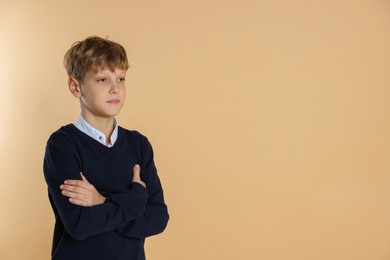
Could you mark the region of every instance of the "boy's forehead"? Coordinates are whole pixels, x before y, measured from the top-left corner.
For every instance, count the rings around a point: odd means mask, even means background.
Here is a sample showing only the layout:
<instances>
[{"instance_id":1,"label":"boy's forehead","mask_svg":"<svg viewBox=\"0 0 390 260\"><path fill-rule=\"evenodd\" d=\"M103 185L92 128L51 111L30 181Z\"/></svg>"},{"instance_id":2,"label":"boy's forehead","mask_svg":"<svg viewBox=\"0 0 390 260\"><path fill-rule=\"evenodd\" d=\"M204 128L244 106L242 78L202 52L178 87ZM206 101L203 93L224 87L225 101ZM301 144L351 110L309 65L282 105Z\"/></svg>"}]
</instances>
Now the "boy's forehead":
<instances>
[{"instance_id":1,"label":"boy's forehead","mask_svg":"<svg viewBox=\"0 0 390 260\"><path fill-rule=\"evenodd\" d=\"M108 66L95 66L88 70L88 74L93 74L106 73L110 72L112 73L116 73L125 74L126 72L126 70L120 67L116 67L113 69L112 69Z\"/></svg>"}]
</instances>

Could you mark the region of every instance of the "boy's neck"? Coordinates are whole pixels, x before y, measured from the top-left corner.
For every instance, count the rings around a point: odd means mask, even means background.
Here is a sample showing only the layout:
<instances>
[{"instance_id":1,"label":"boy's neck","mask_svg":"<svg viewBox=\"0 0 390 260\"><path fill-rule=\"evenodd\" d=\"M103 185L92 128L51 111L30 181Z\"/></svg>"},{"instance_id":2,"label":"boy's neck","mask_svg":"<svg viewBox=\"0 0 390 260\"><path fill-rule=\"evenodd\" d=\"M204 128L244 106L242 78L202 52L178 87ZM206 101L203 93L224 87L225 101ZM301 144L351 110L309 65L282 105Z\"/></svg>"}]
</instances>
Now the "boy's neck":
<instances>
[{"instance_id":1,"label":"boy's neck","mask_svg":"<svg viewBox=\"0 0 390 260\"><path fill-rule=\"evenodd\" d=\"M106 138L106 144L107 146L110 142L111 135L115 127L115 121L114 117L101 118L101 117L90 116L87 114L82 114L84 120L88 122L91 126L95 128L104 134Z\"/></svg>"}]
</instances>

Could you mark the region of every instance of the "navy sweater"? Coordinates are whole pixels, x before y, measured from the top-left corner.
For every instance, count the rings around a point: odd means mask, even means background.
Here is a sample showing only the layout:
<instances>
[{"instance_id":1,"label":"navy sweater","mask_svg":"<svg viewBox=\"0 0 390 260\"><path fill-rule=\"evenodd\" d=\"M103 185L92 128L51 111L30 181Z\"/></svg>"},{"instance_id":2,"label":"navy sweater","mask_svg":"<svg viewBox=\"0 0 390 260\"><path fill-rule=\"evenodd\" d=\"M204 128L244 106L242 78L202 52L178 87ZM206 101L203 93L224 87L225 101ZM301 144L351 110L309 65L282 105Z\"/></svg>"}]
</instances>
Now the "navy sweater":
<instances>
[{"instance_id":1,"label":"navy sweater","mask_svg":"<svg viewBox=\"0 0 390 260\"><path fill-rule=\"evenodd\" d=\"M44 175L48 186L49 198L56 218L52 249L52 259L59 260L86 260L90 259L115 260L145 260L144 245L145 238L162 232L165 228L169 218L163 195L162 187L154 164L152 147L146 137L135 131L131 131L118 127L118 138L114 146L110 148L106 147L77 129L74 125L70 124L61 128L52 134L47 143L44 161ZM104 204L88 207L78 206L70 203L67 197L63 196L59 187L67 179L81 179L80 172L82 172L88 180L107 200ZM132 184L133 168L134 164L139 164L141 168L141 179L146 183L147 189L137 183Z\"/></svg>"}]
</instances>

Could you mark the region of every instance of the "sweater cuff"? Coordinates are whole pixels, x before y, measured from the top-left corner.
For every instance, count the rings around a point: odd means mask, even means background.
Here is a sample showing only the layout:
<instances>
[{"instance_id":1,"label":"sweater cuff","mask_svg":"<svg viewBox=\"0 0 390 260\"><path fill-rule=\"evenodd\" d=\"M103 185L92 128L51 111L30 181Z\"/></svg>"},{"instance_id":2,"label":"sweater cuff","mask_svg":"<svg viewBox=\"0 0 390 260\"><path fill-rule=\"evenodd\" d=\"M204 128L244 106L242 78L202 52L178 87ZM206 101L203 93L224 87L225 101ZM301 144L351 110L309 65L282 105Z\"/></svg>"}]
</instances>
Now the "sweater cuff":
<instances>
[{"instance_id":1,"label":"sweater cuff","mask_svg":"<svg viewBox=\"0 0 390 260\"><path fill-rule=\"evenodd\" d=\"M133 182L131 186L131 190L135 190L134 191L142 196L146 196L144 197L148 198L148 192L147 188L145 188L142 184L135 182Z\"/></svg>"},{"instance_id":2,"label":"sweater cuff","mask_svg":"<svg viewBox=\"0 0 390 260\"><path fill-rule=\"evenodd\" d=\"M146 190L146 188L141 184L137 182L133 182L131 186L132 189L137 189L142 188L140 189Z\"/></svg>"}]
</instances>

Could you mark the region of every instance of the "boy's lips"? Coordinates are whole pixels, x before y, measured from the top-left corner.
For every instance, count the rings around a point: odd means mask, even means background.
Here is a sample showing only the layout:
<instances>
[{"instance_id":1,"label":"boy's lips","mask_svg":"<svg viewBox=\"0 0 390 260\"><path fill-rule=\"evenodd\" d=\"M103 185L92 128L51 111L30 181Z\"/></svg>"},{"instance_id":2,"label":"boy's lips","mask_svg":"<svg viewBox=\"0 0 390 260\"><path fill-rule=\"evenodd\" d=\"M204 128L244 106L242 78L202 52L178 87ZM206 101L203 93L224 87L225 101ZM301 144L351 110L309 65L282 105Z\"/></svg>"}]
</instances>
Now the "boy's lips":
<instances>
[{"instance_id":1,"label":"boy's lips","mask_svg":"<svg viewBox=\"0 0 390 260\"><path fill-rule=\"evenodd\" d=\"M120 101L119 99L110 99L112 100L108 100L107 103L113 104L117 104L121 102Z\"/></svg>"}]
</instances>

